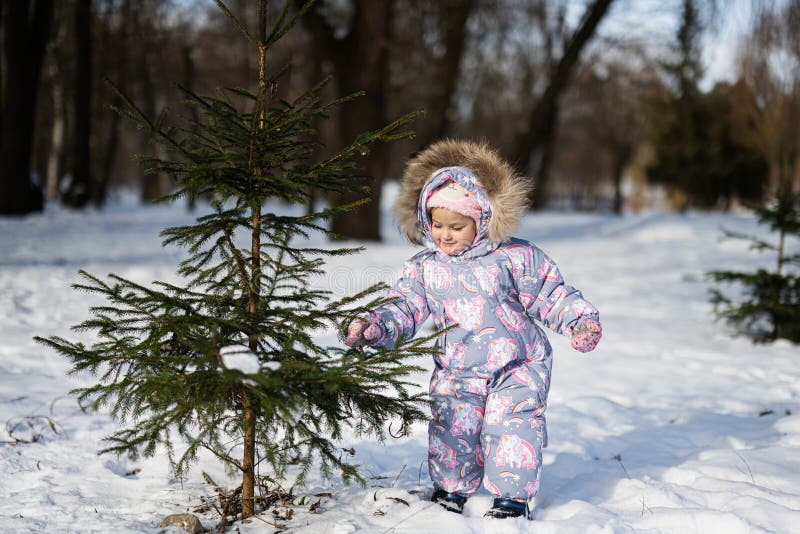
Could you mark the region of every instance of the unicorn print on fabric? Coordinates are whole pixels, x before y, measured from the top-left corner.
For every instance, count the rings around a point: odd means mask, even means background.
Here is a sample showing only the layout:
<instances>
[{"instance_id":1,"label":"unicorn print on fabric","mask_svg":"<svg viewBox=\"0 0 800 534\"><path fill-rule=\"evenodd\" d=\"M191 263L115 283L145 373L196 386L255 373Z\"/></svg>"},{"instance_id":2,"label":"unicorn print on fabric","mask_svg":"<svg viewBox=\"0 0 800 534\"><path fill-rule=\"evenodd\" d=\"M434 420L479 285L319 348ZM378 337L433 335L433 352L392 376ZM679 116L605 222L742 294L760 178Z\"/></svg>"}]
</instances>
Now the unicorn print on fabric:
<instances>
[{"instance_id":1,"label":"unicorn print on fabric","mask_svg":"<svg viewBox=\"0 0 800 534\"><path fill-rule=\"evenodd\" d=\"M445 358L447 362L447 367L450 369L458 369L464 367L466 343L461 342L457 342L452 344L448 344L445 351Z\"/></svg>"},{"instance_id":2,"label":"unicorn print on fabric","mask_svg":"<svg viewBox=\"0 0 800 534\"><path fill-rule=\"evenodd\" d=\"M501 439L499 444L495 452L494 461L496 466L506 466L527 469L535 469L539 464L536 449L529 443L516 435L504 435Z\"/></svg>"},{"instance_id":3,"label":"unicorn print on fabric","mask_svg":"<svg viewBox=\"0 0 800 534\"><path fill-rule=\"evenodd\" d=\"M478 265L473 270L473 274L477 280L481 291L485 293L489 296L493 296L496 292L498 288L498 276L500 272L500 267L496 265L490 265L486 267Z\"/></svg>"},{"instance_id":4,"label":"unicorn print on fabric","mask_svg":"<svg viewBox=\"0 0 800 534\"><path fill-rule=\"evenodd\" d=\"M484 414L484 410L478 406L466 405L461 405L456 407L453 417L450 431L453 436L459 436L463 434L469 435L477 433L482 423Z\"/></svg>"},{"instance_id":5,"label":"unicorn print on fabric","mask_svg":"<svg viewBox=\"0 0 800 534\"><path fill-rule=\"evenodd\" d=\"M456 459L456 451L452 448L448 446L440 439L434 436L430 441L430 451L433 456L432 457L437 462L441 463L443 466L453 468L459 465Z\"/></svg>"},{"instance_id":6,"label":"unicorn print on fabric","mask_svg":"<svg viewBox=\"0 0 800 534\"><path fill-rule=\"evenodd\" d=\"M423 264L424 274L425 279L430 288L434 290L443 290L452 288L455 283L455 280L448 266L437 262L429 261Z\"/></svg>"},{"instance_id":7,"label":"unicorn print on fabric","mask_svg":"<svg viewBox=\"0 0 800 534\"><path fill-rule=\"evenodd\" d=\"M492 395L487 402L484 423L490 425L498 425L502 423L503 417L508 410L513 404L513 397L505 395Z\"/></svg>"},{"instance_id":8,"label":"unicorn print on fabric","mask_svg":"<svg viewBox=\"0 0 800 534\"><path fill-rule=\"evenodd\" d=\"M497 317L508 330L516 331L520 331L524 329L529 325L529 321L523 314L516 310L507 302L503 302L496 308L495 313Z\"/></svg>"},{"instance_id":9,"label":"unicorn print on fabric","mask_svg":"<svg viewBox=\"0 0 800 534\"><path fill-rule=\"evenodd\" d=\"M458 324L463 328L467 330L477 330L482 324L483 307L485 300L481 297L474 298L464 298L444 301L444 306L448 316L453 322Z\"/></svg>"},{"instance_id":10,"label":"unicorn print on fabric","mask_svg":"<svg viewBox=\"0 0 800 534\"><path fill-rule=\"evenodd\" d=\"M489 345L489 349L486 361L486 367L489 369L499 369L515 359L517 354L517 346L515 341L511 338L501 337L492 340Z\"/></svg>"}]
</instances>

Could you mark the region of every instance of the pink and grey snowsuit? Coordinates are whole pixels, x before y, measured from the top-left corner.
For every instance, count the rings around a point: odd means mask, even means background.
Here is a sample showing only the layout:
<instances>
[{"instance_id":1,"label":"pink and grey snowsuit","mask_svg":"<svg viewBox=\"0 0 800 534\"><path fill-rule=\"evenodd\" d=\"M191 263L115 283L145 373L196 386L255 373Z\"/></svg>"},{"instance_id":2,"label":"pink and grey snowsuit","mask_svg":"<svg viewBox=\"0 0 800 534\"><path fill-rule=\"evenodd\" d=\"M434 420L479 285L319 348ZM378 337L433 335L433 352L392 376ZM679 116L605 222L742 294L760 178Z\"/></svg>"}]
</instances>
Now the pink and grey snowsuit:
<instances>
[{"instance_id":1,"label":"pink and grey snowsuit","mask_svg":"<svg viewBox=\"0 0 800 534\"><path fill-rule=\"evenodd\" d=\"M495 496L529 499L537 493L541 466L541 450L546 444L545 410L550 380L551 347L539 323L569 337L576 325L586 318L598 319L598 312L577 290L565 283L555 263L535 245L517 238L492 242L488 238L492 217L505 206L495 203L473 171L463 166L438 168L419 190L417 213L418 227L425 249L405 263L402 274L392 293L398 299L373 311L371 319L379 323L384 335L373 345L391 348L400 337L411 338L430 314L437 329L452 327L436 342L442 353L436 358L430 389L433 404L429 435L429 473L435 485L447 491L468 494L477 491L481 482ZM431 239L427 199L434 190L451 179L475 195L483 214L475 241L461 253L451 257L440 250ZM468 144L464 150L477 148Z\"/></svg>"}]
</instances>

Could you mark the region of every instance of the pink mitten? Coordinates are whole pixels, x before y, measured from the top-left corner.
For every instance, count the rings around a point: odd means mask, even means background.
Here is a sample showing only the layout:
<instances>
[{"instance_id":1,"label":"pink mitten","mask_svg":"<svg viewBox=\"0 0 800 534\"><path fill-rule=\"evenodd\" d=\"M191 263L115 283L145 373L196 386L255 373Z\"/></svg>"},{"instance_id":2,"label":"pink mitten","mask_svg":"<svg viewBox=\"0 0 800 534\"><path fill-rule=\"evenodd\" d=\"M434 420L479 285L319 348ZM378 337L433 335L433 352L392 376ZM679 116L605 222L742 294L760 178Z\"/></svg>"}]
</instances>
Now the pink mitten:
<instances>
[{"instance_id":1,"label":"pink mitten","mask_svg":"<svg viewBox=\"0 0 800 534\"><path fill-rule=\"evenodd\" d=\"M372 345L372 343L380 339L383 333L381 327L375 322L369 319L356 319L349 325L347 335L345 339L345 344L351 347L358 348L368 345Z\"/></svg>"},{"instance_id":2,"label":"pink mitten","mask_svg":"<svg viewBox=\"0 0 800 534\"><path fill-rule=\"evenodd\" d=\"M596 320L588 318L580 321L574 330L571 340L571 344L573 348L581 352L588 352L593 350L599 342L602 336L602 325Z\"/></svg>"}]
</instances>

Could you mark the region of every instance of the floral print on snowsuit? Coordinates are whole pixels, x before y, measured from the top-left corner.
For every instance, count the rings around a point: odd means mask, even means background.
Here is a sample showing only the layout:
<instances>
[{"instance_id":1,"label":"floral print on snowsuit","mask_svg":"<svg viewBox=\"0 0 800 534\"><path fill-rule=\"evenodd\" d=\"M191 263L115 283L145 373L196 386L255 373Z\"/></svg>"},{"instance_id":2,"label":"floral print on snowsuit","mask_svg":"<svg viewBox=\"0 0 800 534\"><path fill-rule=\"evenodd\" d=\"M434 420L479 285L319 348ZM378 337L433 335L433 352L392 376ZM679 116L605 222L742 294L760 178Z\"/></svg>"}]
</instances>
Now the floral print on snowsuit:
<instances>
[{"instance_id":1,"label":"floral print on snowsuit","mask_svg":"<svg viewBox=\"0 0 800 534\"><path fill-rule=\"evenodd\" d=\"M487 227L495 209L478 178L466 167L445 167L435 172L421 189L418 205L418 226L426 248L404 264L402 275L390 294L397 299L373 311L371 319L379 323L384 334L374 345L391 349L399 339L412 337L430 314L437 330L452 327L437 339L439 352L430 384L432 419L429 426L429 471L434 484L448 492L474 493L482 483L494 496L527 499L538 493L543 449L547 442L545 411L550 381L552 349L540 324L569 337L578 323L585 318L599 319L597 310L573 287L566 285L554 261L535 245L515 237L503 242L491 242L487 237ZM452 180L474 195L482 210L481 223L473 243L456 256L449 256L436 246L431 237L431 220L425 203L435 189Z\"/></svg>"}]
</instances>

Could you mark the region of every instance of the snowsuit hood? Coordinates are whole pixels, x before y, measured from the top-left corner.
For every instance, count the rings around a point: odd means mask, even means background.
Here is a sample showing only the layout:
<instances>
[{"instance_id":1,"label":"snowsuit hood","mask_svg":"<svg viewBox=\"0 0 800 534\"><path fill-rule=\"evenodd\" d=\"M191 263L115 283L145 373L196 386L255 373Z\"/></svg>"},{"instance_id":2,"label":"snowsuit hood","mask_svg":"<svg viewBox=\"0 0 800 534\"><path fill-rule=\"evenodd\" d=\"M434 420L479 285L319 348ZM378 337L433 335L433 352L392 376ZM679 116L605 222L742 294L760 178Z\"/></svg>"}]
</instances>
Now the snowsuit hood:
<instances>
[{"instance_id":1,"label":"snowsuit hood","mask_svg":"<svg viewBox=\"0 0 800 534\"><path fill-rule=\"evenodd\" d=\"M483 211L481 226L478 230L478 238L486 238L490 243L497 244L508 241L517 227L520 217L528 205L529 194L532 189L532 180L517 175L511 166L493 149L486 144L467 140L444 140L431 145L408 162L402 180L400 193L396 202L395 209L401 232L413 243L430 246L430 222L427 210L427 199L436 188L450 180L454 181L475 195Z\"/></svg>"}]
</instances>

